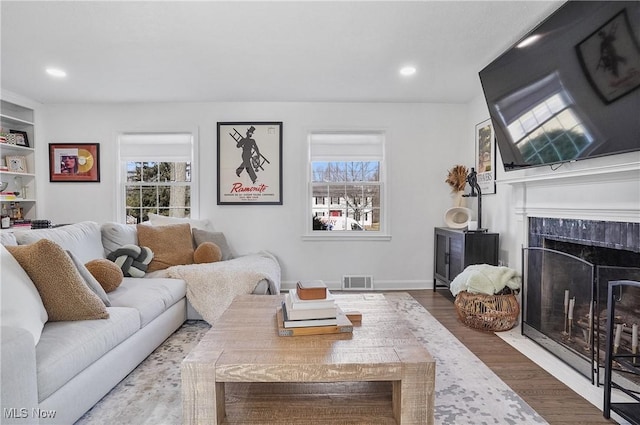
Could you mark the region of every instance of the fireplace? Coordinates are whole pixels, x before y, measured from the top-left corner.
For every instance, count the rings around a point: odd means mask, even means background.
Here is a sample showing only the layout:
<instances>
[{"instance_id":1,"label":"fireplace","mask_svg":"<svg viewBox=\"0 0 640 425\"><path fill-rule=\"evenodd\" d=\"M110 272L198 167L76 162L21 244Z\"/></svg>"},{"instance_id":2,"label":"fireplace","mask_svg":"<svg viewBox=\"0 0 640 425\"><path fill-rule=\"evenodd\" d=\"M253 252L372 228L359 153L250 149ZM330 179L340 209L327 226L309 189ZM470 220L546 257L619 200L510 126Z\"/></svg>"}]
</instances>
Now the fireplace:
<instances>
[{"instance_id":1,"label":"fireplace","mask_svg":"<svg viewBox=\"0 0 640 425\"><path fill-rule=\"evenodd\" d=\"M524 279L522 332L595 383L601 383L603 377L602 368L605 359L606 321L606 301L608 282L614 280L640 280L640 223L628 223L587 220L529 217L529 246L523 250L523 273ZM621 350L632 350L632 325L640 323L640 291L629 290L620 295L622 309L618 320L626 324L621 330Z\"/></svg>"}]
</instances>

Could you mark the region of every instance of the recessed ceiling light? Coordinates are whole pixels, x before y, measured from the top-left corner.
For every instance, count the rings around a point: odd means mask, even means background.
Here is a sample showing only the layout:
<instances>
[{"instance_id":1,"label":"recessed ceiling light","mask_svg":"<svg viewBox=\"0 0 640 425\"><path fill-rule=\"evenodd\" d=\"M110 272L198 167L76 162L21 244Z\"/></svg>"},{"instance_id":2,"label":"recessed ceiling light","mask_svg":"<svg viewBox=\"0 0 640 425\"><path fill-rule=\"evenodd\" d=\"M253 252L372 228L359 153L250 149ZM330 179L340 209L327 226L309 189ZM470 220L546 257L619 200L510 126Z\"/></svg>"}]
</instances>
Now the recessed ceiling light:
<instances>
[{"instance_id":1,"label":"recessed ceiling light","mask_svg":"<svg viewBox=\"0 0 640 425\"><path fill-rule=\"evenodd\" d=\"M400 69L400 74L404 76L409 76L414 75L417 71L417 69L415 67L411 66L406 66Z\"/></svg>"},{"instance_id":2,"label":"recessed ceiling light","mask_svg":"<svg viewBox=\"0 0 640 425\"><path fill-rule=\"evenodd\" d=\"M541 35L537 34L528 37L521 42L515 47L519 48L523 48L531 45L538 41L541 37Z\"/></svg>"},{"instance_id":3,"label":"recessed ceiling light","mask_svg":"<svg viewBox=\"0 0 640 425\"><path fill-rule=\"evenodd\" d=\"M52 75L50 76L61 78L66 77L66 75L67 75L65 71L58 68L47 68L46 70L47 74Z\"/></svg>"}]
</instances>

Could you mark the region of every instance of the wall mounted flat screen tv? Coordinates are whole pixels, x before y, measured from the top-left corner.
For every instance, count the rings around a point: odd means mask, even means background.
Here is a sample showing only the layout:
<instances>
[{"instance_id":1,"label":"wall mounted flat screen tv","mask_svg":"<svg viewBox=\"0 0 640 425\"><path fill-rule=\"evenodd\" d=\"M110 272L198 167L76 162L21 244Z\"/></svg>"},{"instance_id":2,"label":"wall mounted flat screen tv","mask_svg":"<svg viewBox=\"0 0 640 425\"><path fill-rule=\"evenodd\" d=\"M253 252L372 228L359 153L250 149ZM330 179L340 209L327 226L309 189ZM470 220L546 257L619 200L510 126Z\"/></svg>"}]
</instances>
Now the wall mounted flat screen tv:
<instances>
[{"instance_id":1,"label":"wall mounted flat screen tv","mask_svg":"<svg viewBox=\"0 0 640 425\"><path fill-rule=\"evenodd\" d=\"M496 140L506 171L640 150L640 21L640 1L568 1L519 42L483 69L479 74L495 132Z\"/></svg>"}]
</instances>

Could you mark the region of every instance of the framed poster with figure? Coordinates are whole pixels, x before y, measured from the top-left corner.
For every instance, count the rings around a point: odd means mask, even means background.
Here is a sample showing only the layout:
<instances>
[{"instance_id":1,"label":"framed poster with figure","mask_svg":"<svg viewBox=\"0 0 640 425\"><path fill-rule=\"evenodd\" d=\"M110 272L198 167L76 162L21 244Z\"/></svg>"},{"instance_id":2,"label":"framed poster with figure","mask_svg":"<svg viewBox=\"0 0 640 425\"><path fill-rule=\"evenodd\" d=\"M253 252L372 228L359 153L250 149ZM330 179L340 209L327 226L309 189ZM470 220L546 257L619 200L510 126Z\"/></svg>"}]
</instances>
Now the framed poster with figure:
<instances>
[{"instance_id":1,"label":"framed poster with figure","mask_svg":"<svg viewBox=\"0 0 640 425\"><path fill-rule=\"evenodd\" d=\"M217 122L217 205L282 205L282 126L282 122Z\"/></svg>"},{"instance_id":2,"label":"framed poster with figure","mask_svg":"<svg viewBox=\"0 0 640 425\"><path fill-rule=\"evenodd\" d=\"M49 156L50 182L100 182L100 176L99 165L100 161L99 152L99 143L49 143Z\"/></svg>"},{"instance_id":3,"label":"framed poster with figure","mask_svg":"<svg viewBox=\"0 0 640 425\"><path fill-rule=\"evenodd\" d=\"M496 180L496 146L494 132L491 119L488 119L475 126L475 141L476 163L477 181L483 194L496 194L495 178Z\"/></svg>"},{"instance_id":4,"label":"framed poster with figure","mask_svg":"<svg viewBox=\"0 0 640 425\"><path fill-rule=\"evenodd\" d=\"M583 72L596 93L606 105L612 102L640 87L640 47L637 41L625 9L617 14L598 28L575 47Z\"/></svg>"}]
</instances>

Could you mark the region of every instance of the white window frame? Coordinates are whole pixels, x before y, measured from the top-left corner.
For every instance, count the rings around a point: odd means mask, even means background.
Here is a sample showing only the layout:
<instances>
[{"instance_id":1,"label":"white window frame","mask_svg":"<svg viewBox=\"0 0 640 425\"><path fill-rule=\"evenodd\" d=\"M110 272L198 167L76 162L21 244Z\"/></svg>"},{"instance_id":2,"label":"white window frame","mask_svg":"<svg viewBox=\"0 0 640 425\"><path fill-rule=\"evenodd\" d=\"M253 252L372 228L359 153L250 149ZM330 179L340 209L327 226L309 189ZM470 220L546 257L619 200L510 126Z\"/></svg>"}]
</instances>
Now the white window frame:
<instances>
[{"instance_id":1,"label":"white window frame","mask_svg":"<svg viewBox=\"0 0 640 425\"><path fill-rule=\"evenodd\" d=\"M117 135L117 174L118 178L117 189L116 215L118 222L126 223L126 208L127 162L191 162L190 201L190 219L200 219L199 196L199 159L196 131L173 131L157 132L125 132ZM181 139L183 143L175 143L176 138Z\"/></svg>"},{"instance_id":2,"label":"white window frame","mask_svg":"<svg viewBox=\"0 0 640 425\"><path fill-rule=\"evenodd\" d=\"M307 177L303 199L304 203L303 240L391 240L389 213L391 209L388 203L388 148L387 144L388 132L384 130L368 130L309 130L307 137L307 156L305 172ZM376 231L316 231L312 229L313 174L312 165L313 161L366 161L379 161L380 165L379 174L380 200L380 229ZM348 147L336 145L336 149L321 149L321 153L314 149L314 135L326 136L356 136L360 135L377 137L380 141L380 147L368 146L364 143L358 147L358 143L351 143ZM347 157L333 154L341 150L348 153ZM326 202L331 203L330 196Z\"/></svg>"}]
</instances>

